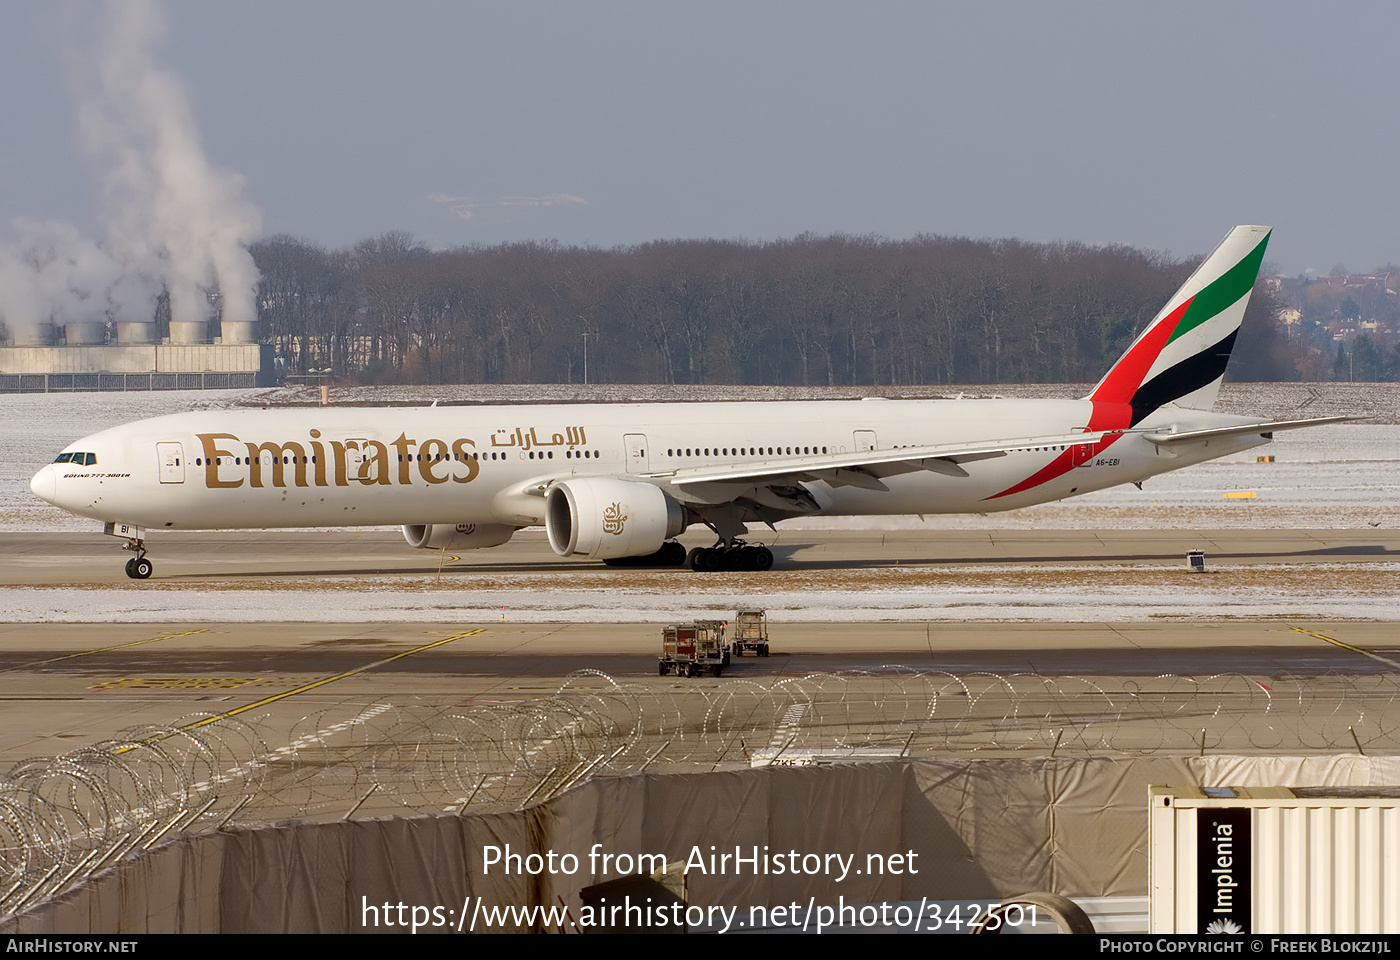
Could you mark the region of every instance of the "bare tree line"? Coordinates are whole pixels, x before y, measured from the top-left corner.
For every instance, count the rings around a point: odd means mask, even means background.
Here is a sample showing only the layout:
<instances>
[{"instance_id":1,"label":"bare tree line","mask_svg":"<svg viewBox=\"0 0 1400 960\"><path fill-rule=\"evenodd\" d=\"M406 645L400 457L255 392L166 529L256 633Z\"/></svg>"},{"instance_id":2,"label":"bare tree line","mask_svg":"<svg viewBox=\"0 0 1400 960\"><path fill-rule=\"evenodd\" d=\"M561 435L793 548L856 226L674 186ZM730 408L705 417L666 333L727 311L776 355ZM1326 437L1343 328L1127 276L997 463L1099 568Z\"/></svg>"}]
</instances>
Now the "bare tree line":
<instances>
[{"instance_id":1,"label":"bare tree line","mask_svg":"<svg viewBox=\"0 0 1400 960\"><path fill-rule=\"evenodd\" d=\"M251 249L263 277L258 296L261 330L296 375L328 370L335 378L374 382L583 382L591 382L851 385L1093 381L1103 374L1197 264L1127 247L922 236L904 241L841 235L753 243L711 240L660 241L614 249L523 243L432 251L406 234L392 233L335 251L285 235L262 240ZM1288 345L1274 334L1271 299L1257 291L1231 373L1238 379L1297 379Z\"/></svg>"}]
</instances>

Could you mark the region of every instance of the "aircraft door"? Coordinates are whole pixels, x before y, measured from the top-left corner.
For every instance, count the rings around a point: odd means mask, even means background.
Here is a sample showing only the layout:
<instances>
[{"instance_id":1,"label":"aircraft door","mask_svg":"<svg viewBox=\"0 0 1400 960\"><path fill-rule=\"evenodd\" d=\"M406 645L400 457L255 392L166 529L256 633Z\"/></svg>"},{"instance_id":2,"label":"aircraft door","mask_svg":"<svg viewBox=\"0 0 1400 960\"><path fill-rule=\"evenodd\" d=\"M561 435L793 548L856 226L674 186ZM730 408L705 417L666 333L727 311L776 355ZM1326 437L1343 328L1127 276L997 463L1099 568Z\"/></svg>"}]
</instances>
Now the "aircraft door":
<instances>
[{"instance_id":1,"label":"aircraft door","mask_svg":"<svg viewBox=\"0 0 1400 960\"><path fill-rule=\"evenodd\" d=\"M369 446L369 441L364 438L349 438L346 442L346 473L349 480L358 480L366 482L376 479L376 465L374 461L366 456Z\"/></svg>"},{"instance_id":2,"label":"aircraft door","mask_svg":"<svg viewBox=\"0 0 1400 960\"><path fill-rule=\"evenodd\" d=\"M627 454L627 473L645 473L650 471L647 439L645 435L637 434L626 434L624 440Z\"/></svg>"},{"instance_id":3,"label":"aircraft door","mask_svg":"<svg viewBox=\"0 0 1400 960\"><path fill-rule=\"evenodd\" d=\"M867 430L856 430L853 437L854 443L854 450L857 452L872 451L877 449L877 441L875 431Z\"/></svg>"},{"instance_id":4,"label":"aircraft door","mask_svg":"<svg viewBox=\"0 0 1400 960\"><path fill-rule=\"evenodd\" d=\"M1091 466L1095 454L1098 448L1098 444L1083 444L1071 446L1070 463L1075 467ZM1079 429L1073 432L1084 433L1089 432L1087 427Z\"/></svg>"},{"instance_id":5,"label":"aircraft door","mask_svg":"<svg viewBox=\"0 0 1400 960\"><path fill-rule=\"evenodd\" d=\"M183 483L185 478L185 469L182 442L157 442L156 447L159 464L159 476L161 484L170 483Z\"/></svg>"}]
</instances>

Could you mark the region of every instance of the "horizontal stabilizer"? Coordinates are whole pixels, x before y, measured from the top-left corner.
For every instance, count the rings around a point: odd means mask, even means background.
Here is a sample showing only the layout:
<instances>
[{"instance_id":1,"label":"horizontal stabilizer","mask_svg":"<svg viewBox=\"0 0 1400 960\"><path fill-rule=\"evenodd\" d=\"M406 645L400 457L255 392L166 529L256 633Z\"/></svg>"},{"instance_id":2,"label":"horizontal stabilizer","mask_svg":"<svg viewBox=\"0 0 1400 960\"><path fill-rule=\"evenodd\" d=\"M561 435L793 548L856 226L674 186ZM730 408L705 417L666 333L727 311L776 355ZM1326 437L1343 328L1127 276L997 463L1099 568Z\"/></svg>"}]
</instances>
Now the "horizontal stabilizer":
<instances>
[{"instance_id":1,"label":"horizontal stabilizer","mask_svg":"<svg viewBox=\"0 0 1400 960\"><path fill-rule=\"evenodd\" d=\"M1273 421L1250 424L1176 432L1151 432L1144 434L1145 439L1157 445L1169 445L1217 438L1255 434L1269 434L1278 431L1365 419L1358 416L1333 416L1294 420Z\"/></svg>"}]
</instances>

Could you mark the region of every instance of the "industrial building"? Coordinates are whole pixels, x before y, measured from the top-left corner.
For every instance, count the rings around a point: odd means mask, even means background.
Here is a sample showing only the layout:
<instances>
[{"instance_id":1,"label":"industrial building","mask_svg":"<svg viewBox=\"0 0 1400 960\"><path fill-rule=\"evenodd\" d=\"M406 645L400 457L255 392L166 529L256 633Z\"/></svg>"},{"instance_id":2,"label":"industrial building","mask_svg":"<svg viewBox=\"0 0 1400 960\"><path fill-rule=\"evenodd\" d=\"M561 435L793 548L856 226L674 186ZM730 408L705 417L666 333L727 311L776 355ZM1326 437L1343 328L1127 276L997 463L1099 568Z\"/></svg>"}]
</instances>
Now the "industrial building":
<instances>
[{"instance_id":1,"label":"industrial building","mask_svg":"<svg viewBox=\"0 0 1400 960\"><path fill-rule=\"evenodd\" d=\"M169 337L157 338L154 322L70 322L61 326L45 324L17 331L13 345L0 346L0 393L240 388L274 385L273 345L257 343L257 323L171 321Z\"/></svg>"}]
</instances>

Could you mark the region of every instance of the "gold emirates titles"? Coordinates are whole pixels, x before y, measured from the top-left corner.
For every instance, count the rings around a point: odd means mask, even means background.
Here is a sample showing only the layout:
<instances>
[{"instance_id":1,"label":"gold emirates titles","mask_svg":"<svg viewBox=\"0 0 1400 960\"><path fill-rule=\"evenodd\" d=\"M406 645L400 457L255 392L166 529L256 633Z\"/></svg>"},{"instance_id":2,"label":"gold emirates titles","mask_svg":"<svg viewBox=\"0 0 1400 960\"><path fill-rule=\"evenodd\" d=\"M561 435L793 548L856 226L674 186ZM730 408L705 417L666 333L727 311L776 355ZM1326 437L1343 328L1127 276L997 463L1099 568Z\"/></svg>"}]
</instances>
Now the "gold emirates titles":
<instances>
[{"instance_id":1,"label":"gold emirates titles","mask_svg":"<svg viewBox=\"0 0 1400 960\"><path fill-rule=\"evenodd\" d=\"M320 430L312 428L307 443L296 441L254 443L241 441L237 435L226 433L197 433L202 445L205 485L211 489L241 488L246 477L229 475L231 468L246 467L249 487L266 487L264 469L271 467L271 486L286 486L287 467L291 467L294 486L349 486L353 481L366 485L412 484L415 470L427 484L468 483L478 476L479 466L475 440L469 438L416 440L403 433L391 443L365 438L324 441ZM571 449L587 443L583 427L567 427L565 433L553 433L548 441L537 438L537 427L498 432L492 436L491 447L516 447L523 450L561 446ZM392 469L391 447L397 454L397 470ZM269 454L270 464L263 463L263 453Z\"/></svg>"}]
</instances>

